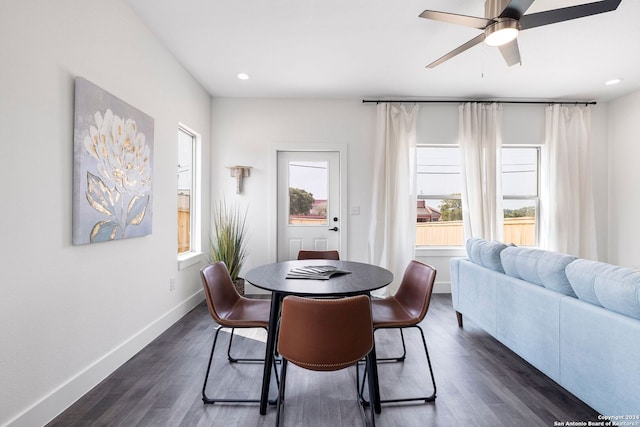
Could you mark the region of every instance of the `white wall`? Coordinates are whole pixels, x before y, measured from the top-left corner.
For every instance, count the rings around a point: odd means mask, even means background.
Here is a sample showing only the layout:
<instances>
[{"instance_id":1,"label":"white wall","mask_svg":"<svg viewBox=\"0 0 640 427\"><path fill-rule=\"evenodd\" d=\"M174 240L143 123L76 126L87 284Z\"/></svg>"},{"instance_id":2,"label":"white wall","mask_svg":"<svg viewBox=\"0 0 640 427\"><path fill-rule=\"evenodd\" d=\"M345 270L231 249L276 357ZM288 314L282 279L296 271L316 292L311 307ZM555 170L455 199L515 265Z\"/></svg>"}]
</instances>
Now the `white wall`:
<instances>
[{"instance_id":1,"label":"white wall","mask_svg":"<svg viewBox=\"0 0 640 427\"><path fill-rule=\"evenodd\" d=\"M251 254L242 272L255 266L275 260L272 249L275 244L275 236L269 232L273 219L269 210L270 199L275 196L269 184L275 170L269 159L273 145L286 143L297 144L301 147L320 144L347 144L349 155L348 175L349 207L360 206L360 215L349 216L349 246L346 260L367 261L367 245L370 216L372 172L371 168L372 158L371 145L374 139L376 104L364 104L359 100L257 99L212 98L212 180L221 193L213 195L214 200L222 197L248 207L251 227ZM518 104L503 104L503 144L540 144L544 142L544 105ZM417 133L418 143L433 144L456 144L458 132L458 104L434 103L420 105ZM593 109L593 115L595 181L599 186L596 201L601 206L607 206L607 181L606 156L606 106L596 105ZM435 266L438 270L435 292L450 292L449 258L464 255L464 249L438 251L421 249L416 254L417 258ZM236 196L234 182L225 166L235 164L253 166L251 176L244 181L244 192ZM602 254L606 254L606 226L599 233ZM606 224L606 211L598 213L599 224ZM259 292L250 286L246 292Z\"/></svg>"},{"instance_id":2,"label":"white wall","mask_svg":"<svg viewBox=\"0 0 640 427\"><path fill-rule=\"evenodd\" d=\"M250 254L241 274L253 267L275 260L275 237L270 234L272 220L269 208L276 192L268 184L276 170L269 160L274 145L294 144L302 147L319 147L324 145L347 144L349 161L348 180L349 206L361 206L360 215L352 215L348 218L349 240L348 254L344 254L343 258L358 261L366 261L367 237L370 216L368 210L371 203L370 186L372 176L369 166L373 159L369 146L374 137L375 125L375 105L363 105L361 100L304 100L212 98L212 151L211 165L213 188L218 191L212 195L213 203L223 198L228 202L248 207L249 237ZM235 180L229 176L229 171L226 167L238 164L252 167L251 176L243 180L243 192L235 195ZM254 287L248 287L247 293L259 293Z\"/></svg>"},{"instance_id":3,"label":"white wall","mask_svg":"<svg viewBox=\"0 0 640 427\"><path fill-rule=\"evenodd\" d=\"M43 425L119 366L202 299L197 265L178 272L176 258L177 215L176 206L177 123L182 122L203 135L203 156L210 158L210 97L143 25L123 0L1 1L0 23L0 175L3 186L0 218L2 289L0 307L0 425ZM155 122L154 161L153 234L142 238L73 247L71 243L74 76L82 76L154 118ZM205 207L209 207L209 174L204 174ZM176 291L169 292L169 277L176 277Z\"/></svg>"},{"instance_id":4,"label":"white wall","mask_svg":"<svg viewBox=\"0 0 640 427\"><path fill-rule=\"evenodd\" d=\"M610 220L609 249L609 260L616 264L640 269L640 246L638 242L640 234L640 223L637 216L640 211L640 170L638 166L640 157L640 91L610 102L609 109L609 137L610 141L609 176L609 192L610 196L609 211Z\"/></svg>"}]
</instances>

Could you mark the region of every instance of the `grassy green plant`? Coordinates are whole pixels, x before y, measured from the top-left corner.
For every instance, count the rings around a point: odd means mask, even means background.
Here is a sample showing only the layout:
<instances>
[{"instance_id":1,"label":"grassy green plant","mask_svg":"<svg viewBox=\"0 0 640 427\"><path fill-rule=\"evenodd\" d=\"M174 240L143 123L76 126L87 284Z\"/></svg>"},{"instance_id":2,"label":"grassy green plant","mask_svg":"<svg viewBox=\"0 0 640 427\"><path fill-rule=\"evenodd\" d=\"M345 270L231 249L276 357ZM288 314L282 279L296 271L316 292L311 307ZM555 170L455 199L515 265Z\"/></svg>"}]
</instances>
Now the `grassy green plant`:
<instances>
[{"instance_id":1,"label":"grassy green plant","mask_svg":"<svg viewBox=\"0 0 640 427\"><path fill-rule=\"evenodd\" d=\"M224 200L218 203L213 212L213 233L211 241L211 257L213 261L223 261L226 265L233 281L236 281L243 263L248 255L248 250L246 244L247 235L246 226L246 211L241 212L237 206L228 206Z\"/></svg>"}]
</instances>

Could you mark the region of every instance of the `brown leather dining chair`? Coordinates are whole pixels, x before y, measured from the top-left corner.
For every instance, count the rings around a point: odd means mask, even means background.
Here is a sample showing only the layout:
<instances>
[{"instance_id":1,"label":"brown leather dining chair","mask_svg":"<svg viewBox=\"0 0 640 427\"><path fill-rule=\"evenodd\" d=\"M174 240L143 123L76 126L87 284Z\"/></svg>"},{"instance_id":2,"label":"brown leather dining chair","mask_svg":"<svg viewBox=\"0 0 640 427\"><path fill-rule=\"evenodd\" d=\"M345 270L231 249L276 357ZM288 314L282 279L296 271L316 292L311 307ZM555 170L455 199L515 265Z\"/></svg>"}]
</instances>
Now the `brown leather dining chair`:
<instances>
[{"instance_id":1,"label":"brown leather dining chair","mask_svg":"<svg viewBox=\"0 0 640 427\"><path fill-rule=\"evenodd\" d=\"M267 329L270 311L270 301L266 299L250 299L239 295L234 286L226 266L223 262L216 262L202 268L200 272L206 300L210 315L218 325L214 338L208 363L202 390L202 399L205 404L212 404L217 402L238 403L259 403L260 399L233 399L213 398L206 396L206 389L219 332L226 328L231 328L231 332L227 354L229 362L260 362L264 363L264 359L245 359L233 358L230 354L234 328L262 328Z\"/></svg>"},{"instance_id":2,"label":"brown leather dining chair","mask_svg":"<svg viewBox=\"0 0 640 427\"><path fill-rule=\"evenodd\" d=\"M404 361L406 354L406 347L404 338L403 329L410 328L417 328L420 332L433 388L433 393L427 396L381 400L381 403L389 403L413 401L434 401L436 397L436 384L423 330L419 325L425 317L428 310L436 276L436 270L432 266L412 260L406 268L399 288L395 295L380 299L372 299L371 303L374 332L381 329L399 329L402 341L403 353L400 357L392 358L377 358L378 362L391 361L389 360Z\"/></svg>"},{"instance_id":3,"label":"brown leather dining chair","mask_svg":"<svg viewBox=\"0 0 640 427\"><path fill-rule=\"evenodd\" d=\"M292 296L285 297L282 305L278 343L278 352L282 358L282 366L277 407L276 426L279 426L284 401L287 366L289 361L302 368L315 371L335 371L355 365L363 358L369 355L373 347L373 329L369 296L363 295L359 296L331 299L315 299ZM366 425L366 419L358 391L359 378L356 369L356 394L362 417ZM371 408L372 422L375 426L373 408Z\"/></svg>"},{"instance_id":4,"label":"brown leather dining chair","mask_svg":"<svg viewBox=\"0 0 640 427\"><path fill-rule=\"evenodd\" d=\"M297 258L299 260L319 259L336 260L340 260L339 253L337 250L320 251L306 250L299 250Z\"/></svg>"}]
</instances>

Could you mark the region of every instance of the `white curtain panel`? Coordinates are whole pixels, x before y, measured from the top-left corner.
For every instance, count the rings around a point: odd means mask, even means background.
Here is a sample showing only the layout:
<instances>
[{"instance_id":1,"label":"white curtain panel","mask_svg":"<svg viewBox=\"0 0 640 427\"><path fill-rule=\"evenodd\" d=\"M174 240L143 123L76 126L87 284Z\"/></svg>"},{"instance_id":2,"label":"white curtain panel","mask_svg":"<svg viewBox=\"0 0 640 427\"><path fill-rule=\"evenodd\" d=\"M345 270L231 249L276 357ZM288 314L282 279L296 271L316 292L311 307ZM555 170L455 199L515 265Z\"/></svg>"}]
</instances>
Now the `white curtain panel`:
<instances>
[{"instance_id":1,"label":"white curtain panel","mask_svg":"<svg viewBox=\"0 0 640 427\"><path fill-rule=\"evenodd\" d=\"M542 150L541 173L540 244L542 248L593 260L597 260L597 247L592 182L590 137L591 123L589 106L573 106L569 107L556 104L545 109L546 124L545 143Z\"/></svg>"},{"instance_id":2,"label":"white curtain panel","mask_svg":"<svg viewBox=\"0 0 640 427\"><path fill-rule=\"evenodd\" d=\"M417 204L416 185L416 125L418 106L412 105L380 103L377 107L376 137L374 151L373 185L371 219L369 234L369 262L388 269L394 274L394 281L389 289L380 290L376 295L385 295L390 291L394 294L399 285L406 267L415 256L415 243Z\"/></svg>"},{"instance_id":3,"label":"white curtain panel","mask_svg":"<svg viewBox=\"0 0 640 427\"><path fill-rule=\"evenodd\" d=\"M459 141L461 154L463 223L465 240L474 237L502 241L503 237L503 222L501 168L501 105L494 103L467 103L459 105Z\"/></svg>"}]
</instances>

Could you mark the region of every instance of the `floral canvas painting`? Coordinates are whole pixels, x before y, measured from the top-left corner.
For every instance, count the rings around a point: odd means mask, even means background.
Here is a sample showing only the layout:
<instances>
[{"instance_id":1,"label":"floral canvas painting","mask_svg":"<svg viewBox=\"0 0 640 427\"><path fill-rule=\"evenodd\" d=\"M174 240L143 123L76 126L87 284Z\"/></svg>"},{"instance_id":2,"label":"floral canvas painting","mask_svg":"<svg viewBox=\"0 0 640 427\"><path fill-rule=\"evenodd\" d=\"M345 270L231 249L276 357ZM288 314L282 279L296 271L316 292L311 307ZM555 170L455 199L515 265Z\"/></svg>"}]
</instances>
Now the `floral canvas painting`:
<instances>
[{"instance_id":1,"label":"floral canvas painting","mask_svg":"<svg viewBox=\"0 0 640 427\"><path fill-rule=\"evenodd\" d=\"M152 232L152 179L154 119L83 78L79 77L75 81L74 150L73 221L73 245L97 243L147 235Z\"/></svg>"}]
</instances>

